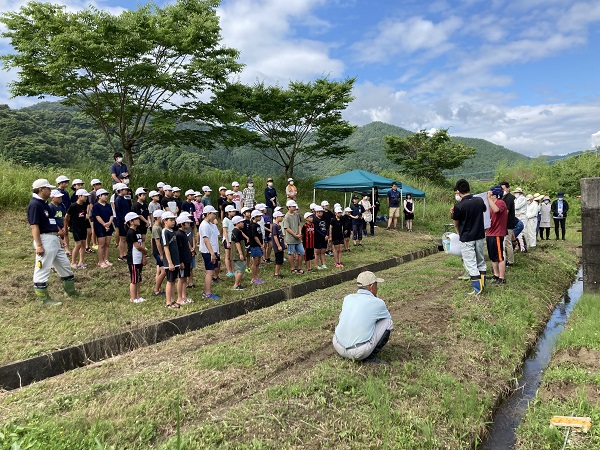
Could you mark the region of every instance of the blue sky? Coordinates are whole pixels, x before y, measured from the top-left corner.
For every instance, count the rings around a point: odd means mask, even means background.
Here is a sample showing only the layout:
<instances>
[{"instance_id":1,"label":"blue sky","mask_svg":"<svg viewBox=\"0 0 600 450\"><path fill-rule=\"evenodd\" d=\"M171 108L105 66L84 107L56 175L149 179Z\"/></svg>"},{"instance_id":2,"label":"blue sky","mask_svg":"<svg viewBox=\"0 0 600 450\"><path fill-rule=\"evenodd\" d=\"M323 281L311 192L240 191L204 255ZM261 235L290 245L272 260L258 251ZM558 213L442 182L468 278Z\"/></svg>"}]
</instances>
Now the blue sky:
<instances>
[{"instance_id":1,"label":"blue sky","mask_svg":"<svg viewBox=\"0 0 600 450\"><path fill-rule=\"evenodd\" d=\"M600 47L600 1L526 0L404 1L356 0L223 0L219 9L224 43L241 51L240 61L246 65L240 80L251 83L257 80L285 85L291 80L312 80L322 75L337 79L356 77L355 98L344 117L357 126L379 120L412 130L448 127L452 135L484 138L530 156L545 154L563 154L600 145L600 93L598 51ZM0 102L15 108L33 103L33 99L9 99L5 83L15 77L14 73L3 73L0 89ZM133 8L138 3L124 0L96 0L92 5L117 13L125 8ZM1 11L17 10L25 1L0 0ZM60 0L74 10L91 4L78 0ZM10 51L7 42L0 41L0 52Z\"/></svg>"}]
</instances>

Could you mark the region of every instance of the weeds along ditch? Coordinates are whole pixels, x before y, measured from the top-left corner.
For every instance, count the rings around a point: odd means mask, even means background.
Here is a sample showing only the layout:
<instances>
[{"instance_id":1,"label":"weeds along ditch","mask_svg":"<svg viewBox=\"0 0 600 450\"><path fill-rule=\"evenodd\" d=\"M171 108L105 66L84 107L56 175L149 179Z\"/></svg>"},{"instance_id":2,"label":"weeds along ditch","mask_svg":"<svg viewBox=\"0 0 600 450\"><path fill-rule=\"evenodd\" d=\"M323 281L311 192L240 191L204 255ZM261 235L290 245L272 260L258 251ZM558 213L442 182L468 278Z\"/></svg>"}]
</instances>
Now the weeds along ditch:
<instances>
[{"instance_id":1,"label":"weeds along ditch","mask_svg":"<svg viewBox=\"0 0 600 450\"><path fill-rule=\"evenodd\" d=\"M378 272L385 280L379 293L389 306L396 328L381 357L392 363L386 368L359 365L336 357L330 344L344 295L356 290L354 282L346 282L223 322L60 375L20 389L0 394L0 421L6 449L16 440L22 447L63 449L114 448L148 449L199 448L343 448L456 449L471 448L487 426L494 405L521 362L521 355L536 340L539 329L575 274L574 242L548 242L526 255L516 254L516 264L509 270L507 287L492 289L478 300L464 298L468 283L455 280L462 271L460 259L439 254Z\"/></svg>"}]
</instances>

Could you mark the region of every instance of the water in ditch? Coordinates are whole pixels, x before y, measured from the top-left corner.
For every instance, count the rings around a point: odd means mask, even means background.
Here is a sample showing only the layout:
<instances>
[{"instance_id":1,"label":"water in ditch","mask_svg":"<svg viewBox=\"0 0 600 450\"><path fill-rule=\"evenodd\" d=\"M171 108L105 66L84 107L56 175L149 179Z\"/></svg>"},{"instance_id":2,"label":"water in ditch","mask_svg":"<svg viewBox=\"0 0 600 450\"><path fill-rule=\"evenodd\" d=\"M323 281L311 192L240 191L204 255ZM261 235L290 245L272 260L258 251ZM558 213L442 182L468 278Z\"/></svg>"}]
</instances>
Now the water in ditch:
<instances>
[{"instance_id":1,"label":"water in ditch","mask_svg":"<svg viewBox=\"0 0 600 450\"><path fill-rule=\"evenodd\" d=\"M478 448L485 450L504 450L513 448L516 440L515 431L524 416L530 401L534 399L542 377L543 372L549 363L557 339L565 328L567 318L583 293L582 269L580 267L576 280L555 308L544 330L540 336L534 349L524 362L521 374L517 381L517 387L511 395L502 402L494 414L493 423L489 429L489 435Z\"/></svg>"}]
</instances>

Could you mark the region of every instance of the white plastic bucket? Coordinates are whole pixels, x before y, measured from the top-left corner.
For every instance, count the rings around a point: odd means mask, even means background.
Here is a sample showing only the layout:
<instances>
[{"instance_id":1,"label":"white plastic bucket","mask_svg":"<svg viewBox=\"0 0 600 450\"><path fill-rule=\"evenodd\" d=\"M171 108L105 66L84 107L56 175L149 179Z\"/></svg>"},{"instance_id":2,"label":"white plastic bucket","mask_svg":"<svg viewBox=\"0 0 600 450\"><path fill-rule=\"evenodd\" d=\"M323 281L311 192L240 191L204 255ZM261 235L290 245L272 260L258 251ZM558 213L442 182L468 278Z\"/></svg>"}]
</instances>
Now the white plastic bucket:
<instances>
[{"instance_id":1,"label":"white plastic bucket","mask_svg":"<svg viewBox=\"0 0 600 450\"><path fill-rule=\"evenodd\" d=\"M442 236L442 244L445 252L450 255L461 256L462 244L459 239L459 235L455 233L445 232Z\"/></svg>"}]
</instances>

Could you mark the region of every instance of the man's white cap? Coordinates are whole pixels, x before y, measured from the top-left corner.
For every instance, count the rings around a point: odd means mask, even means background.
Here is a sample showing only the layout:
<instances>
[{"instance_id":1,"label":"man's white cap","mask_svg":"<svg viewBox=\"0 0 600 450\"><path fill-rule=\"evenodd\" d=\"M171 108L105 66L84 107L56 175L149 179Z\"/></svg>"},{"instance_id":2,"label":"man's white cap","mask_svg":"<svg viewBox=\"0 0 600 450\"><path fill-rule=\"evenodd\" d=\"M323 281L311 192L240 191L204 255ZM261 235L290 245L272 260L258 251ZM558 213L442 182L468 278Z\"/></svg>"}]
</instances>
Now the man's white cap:
<instances>
[{"instance_id":1,"label":"man's white cap","mask_svg":"<svg viewBox=\"0 0 600 450\"><path fill-rule=\"evenodd\" d=\"M288 178L287 182L288 180L288 182L293 181L293 178L289 177L291 178Z\"/></svg>"},{"instance_id":2,"label":"man's white cap","mask_svg":"<svg viewBox=\"0 0 600 450\"><path fill-rule=\"evenodd\" d=\"M232 195L235 193L231 190L227 190L225 194L228 195Z\"/></svg>"},{"instance_id":3,"label":"man's white cap","mask_svg":"<svg viewBox=\"0 0 600 450\"><path fill-rule=\"evenodd\" d=\"M334 208L341 208L341 204L339 203L335 203L334 206Z\"/></svg>"},{"instance_id":4,"label":"man's white cap","mask_svg":"<svg viewBox=\"0 0 600 450\"><path fill-rule=\"evenodd\" d=\"M191 221L187 212L182 212L176 219L176 223L178 224L187 223L191 222Z\"/></svg>"},{"instance_id":5,"label":"man's white cap","mask_svg":"<svg viewBox=\"0 0 600 450\"><path fill-rule=\"evenodd\" d=\"M203 194L201 192L197 191L195 191L194 194L195 197L202 196Z\"/></svg>"},{"instance_id":6,"label":"man's white cap","mask_svg":"<svg viewBox=\"0 0 600 450\"><path fill-rule=\"evenodd\" d=\"M215 208L211 205L208 205L204 207L203 212L206 214L211 213L215 213L217 212Z\"/></svg>"},{"instance_id":7,"label":"man's white cap","mask_svg":"<svg viewBox=\"0 0 600 450\"><path fill-rule=\"evenodd\" d=\"M93 186L97 184L102 184L102 182L98 179L95 178L91 180L90 185Z\"/></svg>"},{"instance_id":8,"label":"man's white cap","mask_svg":"<svg viewBox=\"0 0 600 450\"><path fill-rule=\"evenodd\" d=\"M130 212L125 215L125 222L129 222L134 219L139 218L139 215L134 212Z\"/></svg>"},{"instance_id":9,"label":"man's white cap","mask_svg":"<svg viewBox=\"0 0 600 450\"><path fill-rule=\"evenodd\" d=\"M136 189L135 194L136 196L142 194L146 193L146 192L145 188L141 187L140 187Z\"/></svg>"},{"instance_id":10,"label":"man's white cap","mask_svg":"<svg viewBox=\"0 0 600 450\"><path fill-rule=\"evenodd\" d=\"M59 184L59 183L67 181L67 182L71 180L67 177L63 175L61 175L56 178L56 183Z\"/></svg>"},{"instance_id":11,"label":"man's white cap","mask_svg":"<svg viewBox=\"0 0 600 450\"><path fill-rule=\"evenodd\" d=\"M344 210L344 212L350 212L353 210L349 207L346 207Z\"/></svg>"},{"instance_id":12,"label":"man's white cap","mask_svg":"<svg viewBox=\"0 0 600 450\"><path fill-rule=\"evenodd\" d=\"M321 206L329 206L329 202L326 200L325 200L321 202Z\"/></svg>"},{"instance_id":13,"label":"man's white cap","mask_svg":"<svg viewBox=\"0 0 600 450\"><path fill-rule=\"evenodd\" d=\"M187 189L189 190L185 191L185 196L187 197L189 195L195 195L195 191L192 189Z\"/></svg>"},{"instance_id":14,"label":"man's white cap","mask_svg":"<svg viewBox=\"0 0 600 450\"><path fill-rule=\"evenodd\" d=\"M164 211L159 209L160 210L155 210L153 213L153 218L157 218L162 217L165 212Z\"/></svg>"},{"instance_id":15,"label":"man's white cap","mask_svg":"<svg viewBox=\"0 0 600 450\"><path fill-rule=\"evenodd\" d=\"M304 219L308 219L307 218L313 215L311 212L306 212L304 215Z\"/></svg>"},{"instance_id":16,"label":"man's white cap","mask_svg":"<svg viewBox=\"0 0 600 450\"><path fill-rule=\"evenodd\" d=\"M173 187L172 190L173 192L177 192L181 191L181 188L177 187Z\"/></svg>"},{"instance_id":17,"label":"man's white cap","mask_svg":"<svg viewBox=\"0 0 600 450\"><path fill-rule=\"evenodd\" d=\"M236 210L235 206L231 205L227 205L225 208L225 212L231 212L236 211Z\"/></svg>"},{"instance_id":18,"label":"man's white cap","mask_svg":"<svg viewBox=\"0 0 600 450\"><path fill-rule=\"evenodd\" d=\"M235 216L232 220L233 225L237 225L238 223L243 221L244 219L240 216Z\"/></svg>"},{"instance_id":19,"label":"man's white cap","mask_svg":"<svg viewBox=\"0 0 600 450\"><path fill-rule=\"evenodd\" d=\"M245 214L244 213L251 210L251 208L247 207L243 207L241 210L241 214Z\"/></svg>"},{"instance_id":20,"label":"man's white cap","mask_svg":"<svg viewBox=\"0 0 600 450\"><path fill-rule=\"evenodd\" d=\"M158 182L156 186L158 188L162 188L160 187L164 188L165 187L165 183L161 182Z\"/></svg>"},{"instance_id":21,"label":"man's white cap","mask_svg":"<svg viewBox=\"0 0 600 450\"><path fill-rule=\"evenodd\" d=\"M212 192L212 189L208 186L206 185L202 187L202 191L205 192Z\"/></svg>"},{"instance_id":22,"label":"man's white cap","mask_svg":"<svg viewBox=\"0 0 600 450\"><path fill-rule=\"evenodd\" d=\"M63 194L58 190L52 190L50 194L50 198L62 198Z\"/></svg>"},{"instance_id":23,"label":"man's white cap","mask_svg":"<svg viewBox=\"0 0 600 450\"><path fill-rule=\"evenodd\" d=\"M314 209L316 205L315 203L311 203L309 206L309 209L314 210Z\"/></svg>"},{"instance_id":24,"label":"man's white cap","mask_svg":"<svg viewBox=\"0 0 600 450\"><path fill-rule=\"evenodd\" d=\"M232 187L237 187L235 186L239 187L239 182L235 181L233 182L232 183Z\"/></svg>"},{"instance_id":25,"label":"man's white cap","mask_svg":"<svg viewBox=\"0 0 600 450\"><path fill-rule=\"evenodd\" d=\"M88 191L84 189L78 189L75 194L77 195L75 196L88 196L90 195Z\"/></svg>"},{"instance_id":26,"label":"man's white cap","mask_svg":"<svg viewBox=\"0 0 600 450\"><path fill-rule=\"evenodd\" d=\"M324 211L323 207L318 205L315 205L314 210L315 212Z\"/></svg>"},{"instance_id":27,"label":"man's white cap","mask_svg":"<svg viewBox=\"0 0 600 450\"><path fill-rule=\"evenodd\" d=\"M228 189L224 186L220 186L219 189L219 191L226 190Z\"/></svg>"},{"instance_id":28,"label":"man's white cap","mask_svg":"<svg viewBox=\"0 0 600 450\"><path fill-rule=\"evenodd\" d=\"M163 188L164 191L171 191L174 189L169 185L164 185Z\"/></svg>"},{"instance_id":29,"label":"man's white cap","mask_svg":"<svg viewBox=\"0 0 600 450\"><path fill-rule=\"evenodd\" d=\"M286 207L298 207L297 203L293 200L288 200L286 203Z\"/></svg>"},{"instance_id":30,"label":"man's white cap","mask_svg":"<svg viewBox=\"0 0 600 450\"><path fill-rule=\"evenodd\" d=\"M175 214L169 211L164 211L161 217L163 221L169 219L176 219L177 217Z\"/></svg>"},{"instance_id":31,"label":"man's white cap","mask_svg":"<svg viewBox=\"0 0 600 450\"><path fill-rule=\"evenodd\" d=\"M374 273L370 271L364 271L359 274L357 278L357 285L360 287L366 287L375 283L379 283L384 282L384 279L376 277Z\"/></svg>"},{"instance_id":32,"label":"man's white cap","mask_svg":"<svg viewBox=\"0 0 600 450\"><path fill-rule=\"evenodd\" d=\"M151 197L160 195L159 192L158 192L154 190L153 190L149 192L148 196Z\"/></svg>"},{"instance_id":33,"label":"man's white cap","mask_svg":"<svg viewBox=\"0 0 600 450\"><path fill-rule=\"evenodd\" d=\"M50 184L47 179L38 179L33 182L32 187L32 188L36 189L37 188L49 188L53 189L57 187L55 186Z\"/></svg>"},{"instance_id":34,"label":"man's white cap","mask_svg":"<svg viewBox=\"0 0 600 450\"><path fill-rule=\"evenodd\" d=\"M255 205L255 209L258 210L265 210L267 209L266 204L260 203L259 203Z\"/></svg>"},{"instance_id":35,"label":"man's white cap","mask_svg":"<svg viewBox=\"0 0 600 450\"><path fill-rule=\"evenodd\" d=\"M278 211L280 212L283 208L280 206L278 206L273 210L277 212Z\"/></svg>"},{"instance_id":36,"label":"man's white cap","mask_svg":"<svg viewBox=\"0 0 600 450\"><path fill-rule=\"evenodd\" d=\"M285 215L280 211L276 211L273 213L273 217L282 217Z\"/></svg>"},{"instance_id":37,"label":"man's white cap","mask_svg":"<svg viewBox=\"0 0 600 450\"><path fill-rule=\"evenodd\" d=\"M262 213L258 210L253 210L251 214L251 218L260 217L258 216L262 217Z\"/></svg>"},{"instance_id":38,"label":"man's white cap","mask_svg":"<svg viewBox=\"0 0 600 450\"><path fill-rule=\"evenodd\" d=\"M344 210L340 207L336 207L334 210L335 213L342 213L343 211Z\"/></svg>"},{"instance_id":39,"label":"man's white cap","mask_svg":"<svg viewBox=\"0 0 600 450\"><path fill-rule=\"evenodd\" d=\"M122 183L115 183L113 186L113 190L118 191L122 190L123 189L128 189L128 187L126 184Z\"/></svg>"},{"instance_id":40,"label":"man's white cap","mask_svg":"<svg viewBox=\"0 0 600 450\"><path fill-rule=\"evenodd\" d=\"M78 184L84 184L84 182L80 179L76 179L72 181L72 186Z\"/></svg>"},{"instance_id":41,"label":"man's white cap","mask_svg":"<svg viewBox=\"0 0 600 450\"><path fill-rule=\"evenodd\" d=\"M104 194L108 194L108 191L105 189L101 188L96 191L96 196L99 197L99 196Z\"/></svg>"}]
</instances>

